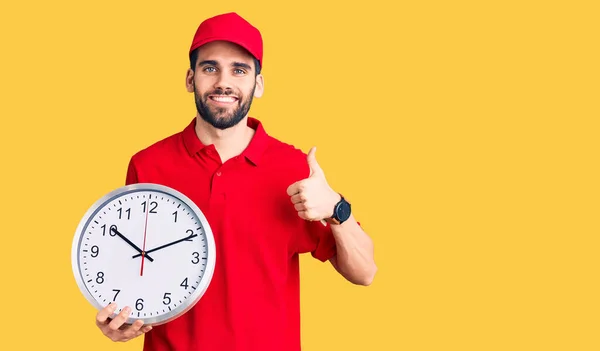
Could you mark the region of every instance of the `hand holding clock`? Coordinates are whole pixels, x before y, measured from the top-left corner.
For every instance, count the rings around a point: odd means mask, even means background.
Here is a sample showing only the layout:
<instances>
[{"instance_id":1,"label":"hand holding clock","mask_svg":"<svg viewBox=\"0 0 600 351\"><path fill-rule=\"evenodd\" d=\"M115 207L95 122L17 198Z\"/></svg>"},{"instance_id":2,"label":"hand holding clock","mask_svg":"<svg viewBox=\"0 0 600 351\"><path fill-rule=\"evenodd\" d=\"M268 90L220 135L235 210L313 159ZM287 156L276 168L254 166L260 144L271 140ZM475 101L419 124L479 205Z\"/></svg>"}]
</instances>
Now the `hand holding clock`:
<instances>
[{"instance_id":1,"label":"hand holding clock","mask_svg":"<svg viewBox=\"0 0 600 351\"><path fill-rule=\"evenodd\" d=\"M118 342L124 342L140 336L141 335L151 330L153 326L144 326L142 320L137 320L131 325L125 323L131 311L130 307L126 307L113 319L109 318L116 309L116 303L113 302L97 313L96 320L96 324L105 336L106 336L113 341Z\"/></svg>"}]
</instances>

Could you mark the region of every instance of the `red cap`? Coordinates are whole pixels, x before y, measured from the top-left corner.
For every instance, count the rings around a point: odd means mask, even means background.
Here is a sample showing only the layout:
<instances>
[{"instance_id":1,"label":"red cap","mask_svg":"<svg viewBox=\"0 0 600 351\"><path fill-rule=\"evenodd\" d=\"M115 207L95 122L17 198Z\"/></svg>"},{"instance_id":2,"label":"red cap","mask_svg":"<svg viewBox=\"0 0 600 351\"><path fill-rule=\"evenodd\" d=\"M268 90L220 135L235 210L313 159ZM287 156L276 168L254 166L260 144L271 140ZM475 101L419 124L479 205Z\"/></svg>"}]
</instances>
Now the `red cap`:
<instances>
[{"instance_id":1,"label":"red cap","mask_svg":"<svg viewBox=\"0 0 600 351\"><path fill-rule=\"evenodd\" d=\"M231 12L212 17L205 20L200 24L194 36L190 49L190 53L200 46L210 42L220 40L232 42L244 48L257 59L262 67L263 46L262 37L260 31L236 13Z\"/></svg>"}]
</instances>

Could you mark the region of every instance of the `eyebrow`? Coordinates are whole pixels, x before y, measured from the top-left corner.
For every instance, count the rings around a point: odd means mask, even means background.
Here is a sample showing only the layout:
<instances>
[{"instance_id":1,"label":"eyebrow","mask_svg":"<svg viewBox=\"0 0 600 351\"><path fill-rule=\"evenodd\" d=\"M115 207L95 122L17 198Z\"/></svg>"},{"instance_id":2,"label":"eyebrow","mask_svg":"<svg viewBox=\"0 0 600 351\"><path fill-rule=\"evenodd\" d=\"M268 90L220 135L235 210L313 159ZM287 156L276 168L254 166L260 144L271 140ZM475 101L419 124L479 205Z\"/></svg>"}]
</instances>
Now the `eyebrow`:
<instances>
[{"instance_id":1,"label":"eyebrow","mask_svg":"<svg viewBox=\"0 0 600 351\"><path fill-rule=\"evenodd\" d=\"M198 66L211 65L216 66L218 65L217 61L213 60L205 60L198 63Z\"/></svg>"},{"instance_id":2,"label":"eyebrow","mask_svg":"<svg viewBox=\"0 0 600 351\"><path fill-rule=\"evenodd\" d=\"M235 62L231 65L234 67L241 68L247 69L246 70L250 71L252 70L251 66L245 63L239 62Z\"/></svg>"},{"instance_id":3,"label":"eyebrow","mask_svg":"<svg viewBox=\"0 0 600 351\"><path fill-rule=\"evenodd\" d=\"M253 68L249 65L245 63L235 61L237 62L233 62L231 66L239 68L243 68L249 71L253 70L251 69ZM201 61L198 65L199 66L209 65L218 66L218 62L215 60L203 60L205 61Z\"/></svg>"}]
</instances>

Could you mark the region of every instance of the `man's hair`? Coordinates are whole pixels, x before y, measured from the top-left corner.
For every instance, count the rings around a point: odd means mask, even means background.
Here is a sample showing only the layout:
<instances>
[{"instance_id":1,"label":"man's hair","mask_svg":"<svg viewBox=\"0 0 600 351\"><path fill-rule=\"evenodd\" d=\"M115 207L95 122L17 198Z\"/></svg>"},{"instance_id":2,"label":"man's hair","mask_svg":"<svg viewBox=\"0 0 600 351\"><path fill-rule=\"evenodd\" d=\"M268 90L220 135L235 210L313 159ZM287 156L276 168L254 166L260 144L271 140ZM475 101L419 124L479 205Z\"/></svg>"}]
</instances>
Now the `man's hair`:
<instances>
[{"instance_id":1,"label":"man's hair","mask_svg":"<svg viewBox=\"0 0 600 351\"><path fill-rule=\"evenodd\" d=\"M191 52L190 57L190 67L194 72L195 70L196 64L198 56L199 48L196 49ZM253 59L255 68L255 76L256 76L261 73L261 68L260 63L255 57L251 55Z\"/></svg>"}]
</instances>

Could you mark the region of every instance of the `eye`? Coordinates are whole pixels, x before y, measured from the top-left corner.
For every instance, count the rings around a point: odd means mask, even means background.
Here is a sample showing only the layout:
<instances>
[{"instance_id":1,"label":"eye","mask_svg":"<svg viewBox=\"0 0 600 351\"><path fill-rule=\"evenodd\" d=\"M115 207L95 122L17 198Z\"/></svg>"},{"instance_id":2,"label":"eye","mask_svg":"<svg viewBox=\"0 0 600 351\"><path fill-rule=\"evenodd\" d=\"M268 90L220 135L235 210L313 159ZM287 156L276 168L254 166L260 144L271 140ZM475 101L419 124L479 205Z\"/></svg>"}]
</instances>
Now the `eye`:
<instances>
[{"instance_id":1,"label":"eye","mask_svg":"<svg viewBox=\"0 0 600 351\"><path fill-rule=\"evenodd\" d=\"M235 74L240 75L246 74L246 71L242 69L235 69L234 72Z\"/></svg>"},{"instance_id":2,"label":"eye","mask_svg":"<svg viewBox=\"0 0 600 351\"><path fill-rule=\"evenodd\" d=\"M216 68L211 66L208 66L204 68L203 71L206 72L210 72L208 73L216 71Z\"/></svg>"}]
</instances>

